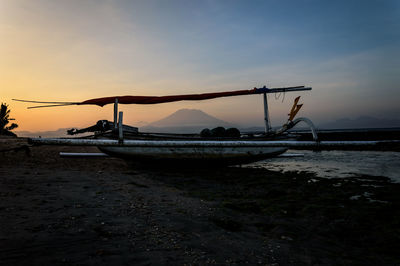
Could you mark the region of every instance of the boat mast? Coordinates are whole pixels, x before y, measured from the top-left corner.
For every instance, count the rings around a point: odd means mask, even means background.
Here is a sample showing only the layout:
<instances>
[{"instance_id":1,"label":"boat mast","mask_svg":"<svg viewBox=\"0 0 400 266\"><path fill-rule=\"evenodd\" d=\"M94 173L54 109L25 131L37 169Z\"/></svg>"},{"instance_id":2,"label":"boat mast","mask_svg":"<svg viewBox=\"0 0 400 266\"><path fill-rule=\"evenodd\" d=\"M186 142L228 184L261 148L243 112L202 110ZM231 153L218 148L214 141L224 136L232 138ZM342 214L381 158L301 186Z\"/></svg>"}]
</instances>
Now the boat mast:
<instances>
[{"instance_id":1,"label":"boat mast","mask_svg":"<svg viewBox=\"0 0 400 266\"><path fill-rule=\"evenodd\" d=\"M118 113L118 98L115 98L114 107L114 129L115 131L118 127L118 123L117 119Z\"/></svg>"},{"instance_id":2,"label":"boat mast","mask_svg":"<svg viewBox=\"0 0 400 266\"><path fill-rule=\"evenodd\" d=\"M264 112L265 128L265 133L267 134L271 131L271 127L269 119L268 102L266 93L263 93Z\"/></svg>"}]
</instances>

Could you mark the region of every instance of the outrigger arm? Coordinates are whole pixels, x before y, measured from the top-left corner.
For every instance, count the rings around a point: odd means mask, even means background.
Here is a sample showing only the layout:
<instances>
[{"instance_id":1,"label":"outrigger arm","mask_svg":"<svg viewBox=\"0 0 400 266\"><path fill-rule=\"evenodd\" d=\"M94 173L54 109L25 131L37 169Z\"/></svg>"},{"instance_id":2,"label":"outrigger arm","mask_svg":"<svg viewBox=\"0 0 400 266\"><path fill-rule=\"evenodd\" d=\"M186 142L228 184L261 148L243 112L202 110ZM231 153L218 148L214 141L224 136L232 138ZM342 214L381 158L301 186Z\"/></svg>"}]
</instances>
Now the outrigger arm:
<instances>
[{"instance_id":1,"label":"outrigger arm","mask_svg":"<svg viewBox=\"0 0 400 266\"><path fill-rule=\"evenodd\" d=\"M298 91L302 91L311 90L311 88L309 87L300 86L296 87L280 88L269 89L265 86L262 88L254 88L254 90L258 90L262 91L263 95L264 111L265 130L265 134L269 134L271 131L271 124L269 118L268 101L267 97L267 93L276 93ZM295 99L295 102L289 115L289 121L291 122L297 113L300 109L302 105L297 105L297 104L299 100L300 96ZM315 133L315 128L312 124L313 137ZM306 123L309 124L308 121L312 123L308 118ZM314 139L318 139L315 136ZM299 120L296 124L300 122Z\"/></svg>"}]
</instances>

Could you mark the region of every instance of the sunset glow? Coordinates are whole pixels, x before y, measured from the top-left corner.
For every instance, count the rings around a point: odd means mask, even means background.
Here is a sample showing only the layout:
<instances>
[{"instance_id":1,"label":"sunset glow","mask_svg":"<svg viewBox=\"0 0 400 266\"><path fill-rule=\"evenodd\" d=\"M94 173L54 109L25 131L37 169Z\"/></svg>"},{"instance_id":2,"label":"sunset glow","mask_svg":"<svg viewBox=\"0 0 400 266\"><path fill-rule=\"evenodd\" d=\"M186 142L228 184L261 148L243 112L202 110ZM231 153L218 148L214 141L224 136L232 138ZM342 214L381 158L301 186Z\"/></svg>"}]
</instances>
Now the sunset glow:
<instances>
[{"instance_id":1,"label":"sunset glow","mask_svg":"<svg viewBox=\"0 0 400 266\"><path fill-rule=\"evenodd\" d=\"M163 95L212 92L246 89L266 85L271 87L305 85L313 87L313 91L286 95L284 101L270 96L272 124L281 124L285 120L294 98L301 94L304 106L301 114L319 122L329 119L366 115L395 118L400 114L398 85L400 80L399 4L395 1L361 1L359 6L357 1L342 1L326 4L316 1L300 1L293 5L281 4L276 1L142 1L14 1L0 0L0 101L9 104L20 130L35 131L87 126L101 119L112 119L112 107L78 106L26 110L28 104L13 102L13 98L35 100L62 101L82 101L87 99L117 95ZM134 125L140 121L151 122L160 119L181 108L199 109L228 122L249 126L263 124L262 96L244 96L211 100L204 102L180 102L148 106L134 105L121 105L126 123Z\"/></svg>"}]
</instances>

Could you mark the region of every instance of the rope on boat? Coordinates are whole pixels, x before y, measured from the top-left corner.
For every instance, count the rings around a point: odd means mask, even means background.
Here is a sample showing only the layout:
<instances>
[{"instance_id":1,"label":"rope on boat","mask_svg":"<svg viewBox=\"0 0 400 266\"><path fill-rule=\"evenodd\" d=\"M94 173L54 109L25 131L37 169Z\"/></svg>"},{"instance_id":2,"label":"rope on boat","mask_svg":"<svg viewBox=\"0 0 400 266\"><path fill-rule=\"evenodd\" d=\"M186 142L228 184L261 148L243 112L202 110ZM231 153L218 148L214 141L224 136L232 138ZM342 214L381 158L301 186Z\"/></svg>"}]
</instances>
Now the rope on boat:
<instances>
[{"instance_id":1,"label":"rope on boat","mask_svg":"<svg viewBox=\"0 0 400 266\"><path fill-rule=\"evenodd\" d=\"M282 102L283 104L285 97L285 95L286 91L281 92L283 91L279 92L276 92L274 98L275 96L275 100L279 100L283 92Z\"/></svg>"},{"instance_id":2,"label":"rope on boat","mask_svg":"<svg viewBox=\"0 0 400 266\"><path fill-rule=\"evenodd\" d=\"M77 105L80 103L76 102L59 102L41 101L26 100L18 99L12 99L12 100L21 102L34 103L38 103L45 104L47 105L35 106L31 106L26 108L29 109L38 108L49 107L67 106L69 105Z\"/></svg>"}]
</instances>

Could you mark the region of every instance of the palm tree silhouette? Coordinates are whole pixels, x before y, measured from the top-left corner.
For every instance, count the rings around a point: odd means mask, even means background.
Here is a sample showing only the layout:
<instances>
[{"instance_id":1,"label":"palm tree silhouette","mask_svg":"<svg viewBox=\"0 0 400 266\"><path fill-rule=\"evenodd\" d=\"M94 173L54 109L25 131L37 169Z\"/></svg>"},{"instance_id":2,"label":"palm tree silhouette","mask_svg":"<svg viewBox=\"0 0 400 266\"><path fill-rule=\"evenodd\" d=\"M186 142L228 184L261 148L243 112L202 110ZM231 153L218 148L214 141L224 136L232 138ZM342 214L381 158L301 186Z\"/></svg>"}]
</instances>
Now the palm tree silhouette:
<instances>
[{"instance_id":1,"label":"palm tree silhouette","mask_svg":"<svg viewBox=\"0 0 400 266\"><path fill-rule=\"evenodd\" d=\"M14 119L9 117L10 111L7 104L3 103L1 104L0 113L0 135L7 135L16 136L15 134L10 131L18 127L19 126L15 123L13 123L9 126L7 126L11 120L16 120Z\"/></svg>"}]
</instances>

